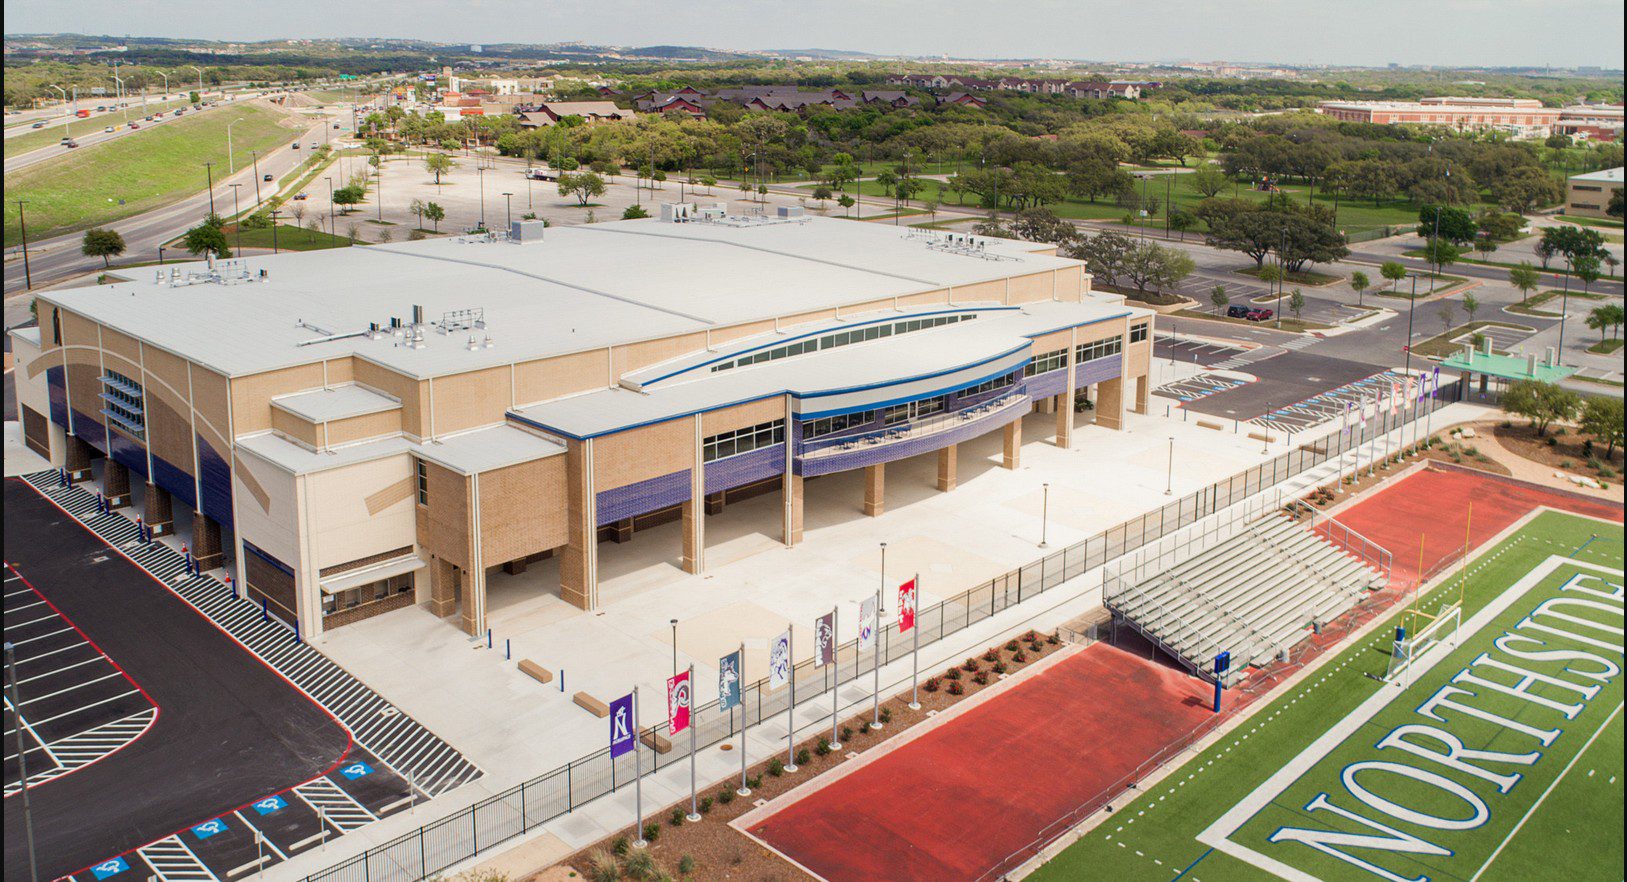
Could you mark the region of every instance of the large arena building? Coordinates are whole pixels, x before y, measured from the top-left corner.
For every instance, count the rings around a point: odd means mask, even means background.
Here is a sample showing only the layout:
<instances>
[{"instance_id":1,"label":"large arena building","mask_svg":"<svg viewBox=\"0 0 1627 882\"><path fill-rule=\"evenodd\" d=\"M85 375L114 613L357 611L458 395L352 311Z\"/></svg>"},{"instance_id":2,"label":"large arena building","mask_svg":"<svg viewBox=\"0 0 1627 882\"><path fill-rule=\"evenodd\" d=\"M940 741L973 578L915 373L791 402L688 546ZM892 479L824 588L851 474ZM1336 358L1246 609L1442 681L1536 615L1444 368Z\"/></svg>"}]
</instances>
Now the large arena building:
<instances>
[{"instance_id":1,"label":"large arena building","mask_svg":"<svg viewBox=\"0 0 1627 882\"><path fill-rule=\"evenodd\" d=\"M1001 431L1005 467L1017 467L1026 413L1057 412L1055 437L1031 442L1072 444L1074 401L1089 396L1098 426L1120 428L1125 408L1146 411L1153 313L1093 290L1082 265L1047 246L821 218L728 216L722 207L666 206L662 218L559 228L521 222L507 236L474 236L132 270L128 282L39 294L39 327L14 332L19 403L28 444L75 480L90 480L100 459L101 488L114 505L131 505L133 480L146 524L172 531L178 502L193 511L188 544L206 568L234 561L242 588L309 636L414 602L478 635L485 627L486 580L556 557L561 598L585 610L598 606L598 548L652 525L681 519L683 569L705 570L706 516L745 496L777 492L783 501L774 531L790 546L802 540L804 483L835 472L864 470L864 496L851 504L870 516L884 513L888 462L934 454L939 490L955 488L957 444Z\"/></svg>"}]
</instances>

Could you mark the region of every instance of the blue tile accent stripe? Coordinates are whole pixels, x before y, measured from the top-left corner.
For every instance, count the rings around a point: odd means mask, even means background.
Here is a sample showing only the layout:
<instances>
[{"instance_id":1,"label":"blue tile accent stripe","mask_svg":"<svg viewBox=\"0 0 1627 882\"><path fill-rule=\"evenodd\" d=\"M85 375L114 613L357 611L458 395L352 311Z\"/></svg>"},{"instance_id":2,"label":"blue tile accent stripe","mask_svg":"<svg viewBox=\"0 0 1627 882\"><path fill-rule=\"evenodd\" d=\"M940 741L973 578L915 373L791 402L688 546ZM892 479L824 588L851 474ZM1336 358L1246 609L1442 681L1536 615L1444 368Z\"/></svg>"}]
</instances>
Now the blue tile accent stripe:
<instances>
[{"instance_id":1,"label":"blue tile accent stripe","mask_svg":"<svg viewBox=\"0 0 1627 882\"><path fill-rule=\"evenodd\" d=\"M784 472L785 450L783 443L706 463L704 467L705 492L712 493L752 483Z\"/></svg>"},{"instance_id":2,"label":"blue tile accent stripe","mask_svg":"<svg viewBox=\"0 0 1627 882\"><path fill-rule=\"evenodd\" d=\"M830 455L811 460L798 459L794 464L798 474L809 477L850 470L903 459L924 453L935 451L988 433L1023 418L1030 411L1029 400L1025 398L1023 402L997 414L981 419L973 420L938 433L915 439L885 444L862 446L848 453Z\"/></svg>"},{"instance_id":3,"label":"blue tile accent stripe","mask_svg":"<svg viewBox=\"0 0 1627 882\"><path fill-rule=\"evenodd\" d=\"M231 474L228 462L199 434L197 438L202 497L199 503L203 514L225 527L231 528L233 522L231 503Z\"/></svg>"},{"instance_id":4,"label":"blue tile accent stripe","mask_svg":"<svg viewBox=\"0 0 1627 882\"><path fill-rule=\"evenodd\" d=\"M1101 382L1119 377L1122 372L1122 358L1118 355L1113 355L1081 363L1075 367L1076 386L1081 387L1091 384Z\"/></svg>"},{"instance_id":5,"label":"blue tile accent stripe","mask_svg":"<svg viewBox=\"0 0 1627 882\"><path fill-rule=\"evenodd\" d=\"M598 492L596 496L597 526L603 526L623 519L648 513L681 503L691 496L690 470L686 469L672 473L610 490Z\"/></svg>"}]
</instances>

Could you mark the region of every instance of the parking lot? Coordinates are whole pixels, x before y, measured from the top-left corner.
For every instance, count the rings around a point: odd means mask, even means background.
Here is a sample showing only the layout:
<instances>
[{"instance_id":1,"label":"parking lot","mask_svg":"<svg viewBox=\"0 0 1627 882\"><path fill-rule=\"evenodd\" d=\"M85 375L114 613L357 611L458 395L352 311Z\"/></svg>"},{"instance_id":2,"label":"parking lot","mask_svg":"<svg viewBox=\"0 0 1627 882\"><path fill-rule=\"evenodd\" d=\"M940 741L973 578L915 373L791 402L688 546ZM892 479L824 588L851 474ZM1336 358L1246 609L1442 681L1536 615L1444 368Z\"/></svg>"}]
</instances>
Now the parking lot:
<instances>
[{"instance_id":1,"label":"parking lot","mask_svg":"<svg viewBox=\"0 0 1627 882\"><path fill-rule=\"evenodd\" d=\"M1213 367L1235 358L1247 351L1244 347L1200 339L1159 335L1154 338L1154 358L1177 362L1188 363L1206 367Z\"/></svg>"},{"instance_id":2,"label":"parking lot","mask_svg":"<svg viewBox=\"0 0 1627 882\"><path fill-rule=\"evenodd\" d=\"M300 853L414 804L463 780L461 756L383 701L366 712L377 720L364 743L313 695L342 692L351 702L377 696L214 579L186 575L180 556L163 545L142 542L126 517L100 513L95 497L80 487L53 489L51 502L19 480L6 481L6 549L11 561L6 590L7 640L33 640L19 646L19 687L24 732L36 731L29 754L30 795L41 878L182 882L233 879ZM139 719L143 711L157 717L115 750L42 781L33 761L66 741ZM21 812L6 812L6 866L27 866ZM318 676L303 692L261 653ZM32 654L27 668L21 662L30 646L77 665L63 672ZM381 760L372 744L400 759L399 766ZM8 784L16 774L8 755Z\"/></svg>"},{"instance_id":3,"label":"parking lot","mask_svg":"<svg viewBox=\"0 0 1627 882\"><path fill-rule=\"evenodd\" d=\"M1488 325L1480 328L1473 332L1461 334L1452 338L1452 342L1460 344L1473 344L1476 334L1488 339L1495 350L1503 352L1512 352L1517 346L1536 334L1537 330L1533 328L1495 325Z\"/></svg>"},{"instance_id":4,"label":"parking lot","mask_svg":"<svg viewBox=\"0 0 1627 882\"><path fill-rule=\"evenodd\" d=\"M22 767L26 764L30 787L70 773L104 757L139 737L156 720L156 708L139 686L33 587L8 566L5 572L4 640L14 647L20 706L14 707L8 692L4 708L5 748L4 779L7 796L20 789ZM24 744L21 756L16 748L19 726Z\"/></svg>"},{"instance_id":5,"label":"parking lot","mask_svg":"<svg viewBox=\"0 0 1627 882\"><path fill-rule=\"evenodd\" d=\"M1374 378L1381 374L1370 365L1291 349L1274 348L1274 353L1238 368L1254 376L1257 381L1221 388L1183 403L1183 407L1195 412L1231 420L1296 430L1323 422L1338 415L1343 399L1328 399L1329 395L1356 395L1345 388L1364 389L1363 381L1380 382ZM1216 366L1230 366L1234 361L1218 362Z\"/></svg>"}]
</instances>

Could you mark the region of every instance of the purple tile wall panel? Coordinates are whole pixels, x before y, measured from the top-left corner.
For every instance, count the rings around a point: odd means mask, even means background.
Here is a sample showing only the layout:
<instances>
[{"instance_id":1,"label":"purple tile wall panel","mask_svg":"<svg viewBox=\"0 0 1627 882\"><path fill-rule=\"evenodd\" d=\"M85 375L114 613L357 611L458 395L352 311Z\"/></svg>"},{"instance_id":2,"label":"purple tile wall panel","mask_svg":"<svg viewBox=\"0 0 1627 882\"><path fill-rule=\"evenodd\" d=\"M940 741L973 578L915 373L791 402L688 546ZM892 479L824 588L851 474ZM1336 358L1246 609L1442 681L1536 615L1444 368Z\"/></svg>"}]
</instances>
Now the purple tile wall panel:
<instances>
[{"instance_id":1,"label":"purple tile wall panel","mask_svg":"<svg viewBox=\"0 0 1627 882\"><path fill-rule=\"evenodd\" d=\"M681 503L691 496L690 470L686 469L596 494L597 525L602 526L619 520L644 514Z\"/></svg>"},{"instance_id":2,"label":"purple tile wall panel","mask_svg":"<svg viewBox=\"0 0 1627 882\"><path fill-rule=\"evenodd\" d=\"M704 482L705 492L712 493L752 483L784 472L785 449L781 443L768 447L710 462L704 465Z\"/></svg>"},{"instance_id":3,"label":"purple tile wall panel","mask_svg":"<svg viewBox=\"0 0 1627 882\"><path fill-rule=\"evenodd\" d=\"M1067 376L1065 368L1034 375L1027 379L1026 383L1029 396L1036 400L1066 393Z\"/></svg>"},{"instance_id":4,"label":"purple tile wall panel","mask_svg":"<svg viewBox=\"0 0 1627 882\"><path fill-rule=\"evenodd\" d=\"M115 461L125 466L145 479L147 475L147 463L145 447L116 430L108 429L109 457Z\"/></svg>"},{"instance_id":5,"label":"purple tile wall panel","mask_svg":"<svg viewBox=\"0 0 1627 882\"><path fill-rule=\"evenodd\" d=\"M67 430L69 422L69 412L65 382L65 369L59 366L46 368L50 416L52 422Z\"/></svg>"},{"instance_id":6,"label":"purple tile wall panel","mask_svg":"<svg viewBox=\"0 0 1627 882\"><path fill-rule=\"evenodd\" d=\"M200 471L201 497L199 501L202 513L224 527L231 528L233 524L232 503L232 472L227 460L200 435L196 435Z\"/></svg>"},{"instance_id":7,"label":"purple tile wall panel","mask_svg":"<svg viewBox=\"0 0 1627 882\"><path fill-rule=\"evenodd\" d=\"M1087 385L1119 377L1122 370L1122 359L1120 355L1116 354L1111 356L1096 359L1078 364L1075 369L1076 375L1076 386L1081 388Z\"/></svg>"},{"instance_id":8,"label":"purple tile wall panel","mask_svg":"<svg viewBox=\"0 0 1627 882\"><path fill-rule=\"evenodd\" d=\"M151 479L155 486L170 492L174 498L183 502L189 507L196 507L195 491L196 487L192 475L161 458L153 455L153 475Z\"/></svg>"},{"instance_id":9,"label":"purple tile wall panel","mask_svg":"<svg viewBox=\"0 0 1627 882\"><path fill-rule=\"evenodd\" d=\"M103 454L108 452L107 430L99 420L99 415L95 420L74 407L72 417L75 435Z\"/></svg>"},{"instance_id":10,"label":"purple tile wall panel","mask_svg":"<svg viewBox=\"0 0 1627 882\"><path fill-rule=\"evenodd\" d=\"M851 452L819 458L811 461L797 460L795 464L797 473L809 477L851 470L881 463L890 462L933 451L980 436L1023 418L1029 411L1029 407L1018 404L996 415L966 423L930 436L899 442L861 447Z\"/></svg>"}]
</instances>

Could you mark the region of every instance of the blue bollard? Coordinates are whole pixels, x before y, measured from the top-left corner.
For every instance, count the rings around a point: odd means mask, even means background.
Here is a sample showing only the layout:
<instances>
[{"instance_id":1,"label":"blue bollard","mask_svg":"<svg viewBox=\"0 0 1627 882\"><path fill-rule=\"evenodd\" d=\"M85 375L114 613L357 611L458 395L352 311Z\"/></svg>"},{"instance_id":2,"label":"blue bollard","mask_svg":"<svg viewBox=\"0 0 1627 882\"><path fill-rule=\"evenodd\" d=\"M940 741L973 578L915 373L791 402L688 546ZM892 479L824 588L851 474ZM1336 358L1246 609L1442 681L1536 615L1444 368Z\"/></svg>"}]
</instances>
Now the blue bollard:
<instances>
[{"instance_id":1,"label":"blue bollard","mask_svg":"<svg viewBox=\"0 0 1627 882\"><path fill-rule=\"evenodd\" d=\"M505 660L511 660L512 656L511 649L511 640L505 637Z\"/></svg>"},{"instance_id":2,"label":"blue bollard","mask_svg":"<svg viewBox=\"0 0 1627 882\"><path fill-rule=\"evenodd\" d=\"M296 643L302 642L300 626L297 620L294 623L294 639Z\"/></svg>"},{"instance_id":3,"label":"blue bollard","mask_svg":"<svg viewBox=\"0 0 1627 882\"><path fill-rule=\"evenodd\" d=\"M562 693L565 691L565 671L561 667L559 679L559 688Z\"/></svg>"},{"instance_id":4,"label":"blue bollard","mask_svg":"<svg viewBox=\"0 0 1627 882\"><path fill-rule=\"evenodd\" d=\"M268 621L269 617L267 599L262 596L262 622Z\"/></svg>"},{"instance_id":5,"label":"blue bollard","mask_svg":"<svg viewBox=\"0 0 1627 882\"><path fill-rule=\"evenodd\" d=\"M487 630L487 639L488 649L493 648L493 638L492 631L489 627Z\"/></svg>"}]
</instances>

